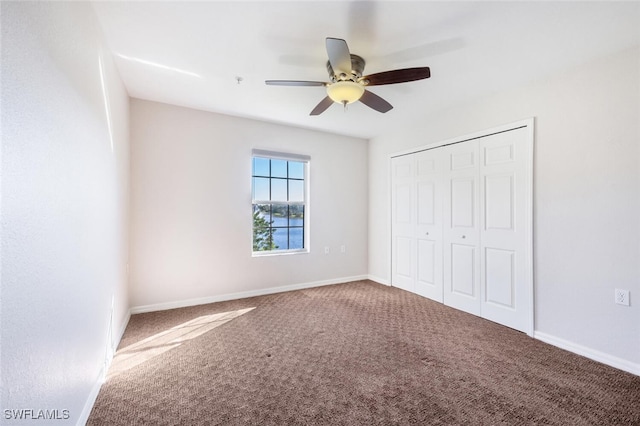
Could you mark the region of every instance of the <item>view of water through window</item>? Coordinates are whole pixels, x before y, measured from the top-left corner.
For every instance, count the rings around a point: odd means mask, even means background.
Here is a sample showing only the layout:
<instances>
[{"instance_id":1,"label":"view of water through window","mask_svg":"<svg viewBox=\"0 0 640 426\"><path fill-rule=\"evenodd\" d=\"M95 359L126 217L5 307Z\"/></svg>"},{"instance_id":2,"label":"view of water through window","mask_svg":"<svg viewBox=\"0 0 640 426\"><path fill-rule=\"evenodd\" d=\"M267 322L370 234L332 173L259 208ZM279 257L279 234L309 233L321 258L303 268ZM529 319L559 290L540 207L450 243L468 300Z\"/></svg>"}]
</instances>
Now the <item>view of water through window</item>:
<instances>
[{"instance_id":1,"label":"view of water through window","mask_svg":"<svg viewBox=\"0 0 640 426\"><path fill-rule=\"evenodd\" d=\"M304 249L305 213L305 162L258 157L254 157L252 171L253 225L253 251L292 250Z\"/></svg>"}]
</instances>

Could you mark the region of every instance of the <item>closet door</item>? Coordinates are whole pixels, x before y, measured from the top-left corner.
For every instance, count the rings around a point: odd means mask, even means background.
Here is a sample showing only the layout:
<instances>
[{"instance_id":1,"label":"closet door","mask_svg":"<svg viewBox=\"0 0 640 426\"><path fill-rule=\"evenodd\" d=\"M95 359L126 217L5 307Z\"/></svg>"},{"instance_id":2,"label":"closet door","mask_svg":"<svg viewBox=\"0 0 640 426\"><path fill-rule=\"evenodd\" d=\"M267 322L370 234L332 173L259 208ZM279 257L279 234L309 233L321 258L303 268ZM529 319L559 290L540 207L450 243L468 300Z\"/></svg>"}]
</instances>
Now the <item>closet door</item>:
<instances>
[{"instance_id":1,"label":"closet door","mask_svg":"<svg viewBox=\"0 0 640 426\"><path fill-rule=\"evenodd\" d=\"M435 149L416 153L416 203L417 207L416 230L417 267L415 285L415 292L420 295L443 303L443 268L442 247L443 243L442 202L442 183L443 159L441 150Z\"/></svg>"},{"instance_id":2,"label":"closet door","mask_svg":"<svg viewBox=\"0 0 640 426\"><path fill-rule=\"evenodd\" d=\"M392 189L392 285L408 291L415 292L416 256L415 220L416 216L415 177L415 155L407 155L391 159Z\"/></svg>"},{"instance_id":3,"label":"closet door","mask_svg":"<svg viewBox=\"0 0 640 426\"><path fill-rule=\"evenodd\" d=\"M436 147L428 147L410 154L401 154L391 159L392 197L392 285L421 295L532 335L533 329L532 192L533 143L532 119L491 130Z\"/></svg>"},{"instance_id":4,"label":"closet door","mask_svg":"<svg viewBox=\"0 0 640 426\"><path fill-rule=\"evenodd\" d=\"M455 308L477 315L481 315L480 282L480 259L479 192L479 165L478 144L477 139L442 148L445 158L444 223L443 237L444 243L444 303Z\"/></svg>"},{"instance_id":5,"label":"closet door","mask_svg":"<svg viewBox=\"0 0 640 426\"><path fill-rule=\"evenodd\" d=\"M530 195L527 168L528 160L527 128L520 128L480 139L481 219L481 235L480 239L481 261L481 281L482 317L522 331L529 332L531 327L532 309L532 298L528 262L530 258L529 245L530 226L527 211L531 207L527 199Z\"/></svg>"}]
</instances>

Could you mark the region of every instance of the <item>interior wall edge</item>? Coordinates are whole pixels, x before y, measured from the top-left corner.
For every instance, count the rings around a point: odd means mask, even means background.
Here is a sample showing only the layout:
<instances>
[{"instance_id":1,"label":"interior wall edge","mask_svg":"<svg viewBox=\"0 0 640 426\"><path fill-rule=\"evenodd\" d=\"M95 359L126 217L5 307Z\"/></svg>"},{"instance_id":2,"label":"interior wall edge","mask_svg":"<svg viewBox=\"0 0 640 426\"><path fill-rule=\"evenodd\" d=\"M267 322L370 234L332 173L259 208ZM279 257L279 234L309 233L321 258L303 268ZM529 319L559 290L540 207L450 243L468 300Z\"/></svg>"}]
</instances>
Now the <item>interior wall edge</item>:
<instances>
[{"instance_id":1,"label":"interior wall edge","mask_svg":"<svg viewBox=\"0 0 640 426\"><path fill-rule=\"evenodd\" d=\"M367 279L374 282L387 286L391 286L391 282L388 280L378 276L369 274L368 276L367 274Z\"/></svg>"}]
</instances>

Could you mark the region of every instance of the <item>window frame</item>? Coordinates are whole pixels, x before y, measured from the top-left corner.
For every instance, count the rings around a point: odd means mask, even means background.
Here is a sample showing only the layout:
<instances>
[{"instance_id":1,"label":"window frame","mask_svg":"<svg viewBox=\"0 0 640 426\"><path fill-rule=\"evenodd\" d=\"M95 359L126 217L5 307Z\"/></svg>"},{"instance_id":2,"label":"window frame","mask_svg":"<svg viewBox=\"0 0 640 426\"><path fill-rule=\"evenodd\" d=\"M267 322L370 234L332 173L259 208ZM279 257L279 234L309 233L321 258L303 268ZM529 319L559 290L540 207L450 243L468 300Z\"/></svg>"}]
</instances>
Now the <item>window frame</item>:
<instances>
[{"instance_id":1,"label":"window frame","mask_svg":"<svg viewBox=\"0 0 640 426\"><path fill-rule=\"evenodd\" d=\"M310 252L309 241L310 229L309 222L309 186L310 156L306 155L286 153L254 149L253 148L251 158L251 172L250 176L251 194L251 231L252 229L251 247L252 257L274 256L296 254L304 254ZM303 237L302 242L303 247L294 249L285 249L263 250L257 251L253 250L253 214L256 205L283 206L303 206L303 222L301 227L297 226L289 226L289 210L287 210L287 226L271 226L271 228L282 229L302 228ZM262 177L270 179L281 179L287 181L303 181L303 201L262 200L255 198L255 192L254 179ZM289 178L289 168L287 167L287 177L271 176L271 169L268 177L254 174L254 158L261 158L271 160L278 160L298 162L303 164L303 178ZM289 185L287 185L287 199L288 197ZM269 197L271 198L271 184Z\"/></svg>"}]
</instances>

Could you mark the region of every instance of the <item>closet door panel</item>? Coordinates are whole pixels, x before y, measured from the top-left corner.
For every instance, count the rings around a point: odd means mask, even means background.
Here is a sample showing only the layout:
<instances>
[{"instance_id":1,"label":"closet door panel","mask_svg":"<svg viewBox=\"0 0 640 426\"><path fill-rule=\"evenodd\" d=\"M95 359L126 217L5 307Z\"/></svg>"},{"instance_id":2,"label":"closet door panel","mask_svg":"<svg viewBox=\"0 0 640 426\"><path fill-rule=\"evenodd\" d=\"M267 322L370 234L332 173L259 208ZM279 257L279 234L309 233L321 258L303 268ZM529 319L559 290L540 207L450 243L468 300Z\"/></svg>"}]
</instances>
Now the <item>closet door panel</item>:
<instances>
[{"instance_id":1,"label":"closet door panel","mask_svg":"<svg viewBox=\"0 0 640 426\"><path fill-rule=\"evenodd\" d=\"M479 232L479 181L478 170L479 164L478 145L477 141L471 141L442 148L447 169L442 173L445 179L444 204L443 238L444 252L444 284L443 299L445 304L480 316L480 277Z\"/></svg>"},{"instance_id":2,"label":"closet door panel","mask_svg":"<svg viewBox=\"0 0 640 426\"><path fill-rule=\"evenodd\" d=\"M475 224L475 216L476 212L475 203L475 190L477 178L474 176L466 176L461 178L453 178L450 182L451 207L450 214L451 227L459 229L473 229Z\"/></svg>"},{"instance_id":3,"label":"closet door panel","mask_svg":"<svg viewBox=\"0 0 640 426\"><path fill-rule=\"evenodd\" d=\"M482 221L480 242L481 260L481 293L483 317L522 331L531 332L531 316L532 295L526 261L528 255L527 244L527 234L530 230L530 224L526 224L527 216L526 211L527 205L526 198L529 194L527 178L528 147L526 138L528 130L521 128L479 139L481 156L480 177L483 183L481 187L481 203Z\"/></svg>"},{"instance_id":4,"label":"closet door panel","mask_svg":"<svg viewBox=\"0 0 640 426\"><path fill-rule=\"evenodd\" d=\"M485 248L484 265L485 277L485 286L486 292L484 300L486 304L496 305L501 308L515 309L514 298L516 291L515 251L500 249L492 248ZM487 310L485 306L483 310Z\"/></svg>"},{"instance_id":5,"label":"closet door panel","mask_svg":"<svg viewBox=\"0 0 640 426\"><path fill-rule=\"evenodd\" d=\"M451 292L459 296L467 297L474 299L478 297L476 290L477 286L476 279L477 272L475 267L477 250L475 246L452 243L451 246Z\"/></svg>"},{"instance_id":6,"label":"closet door panel","mask_svg":"<svg viewBox=\"0 0 640 426\"><path fill-rule=\"evenodd\" d=\"M391 159L392 195L392 286L415 292L416 266L416 259L417 251L415 233L416 210L415 181L415 158L410 155Z\"/></svg>"},{"instance_id":7,"label":"closet door panel","mask_svg":"<svg viewBox=\"0 0 640 426\"><path fill-rule=\"evenodd\" d=\"M413 266L412 262L413 242L411 238L398 236L395 240L397 253L396 262L396 273L399 280L402 281L406 280L409 281L413 280ZM409 285L403 285L406 287L412 287Z\"/></svg>"},{"instance_id":8,"label":"closet door panel","mask_svg":"<svg viewBox=\"0 0 640 426\"><path fill-rule=\"evenodd\" d=\"M422 151L415 154L417 167L416 176L417 198L417 223L415 235L417 239L417 262L416 293L434 300L443 302L443 281L442 198L442 163L440 149Z\"/></svg>"},{"instance_id":9,"label":"closet door panel","mask_svg":"<svg viewBox=\"0 0 640 426\"><path fill-rule=\"evenodd\" d=\"M429 286L436 286L436 242L424 239L418 239L418 273L417 278L420 283Z\"/></svg>"},{"instance_id":10,"label":"closet door panel","mask_svg":"<svg viewBox=\"0 0 640 426\"><path fill-rule=\"evenodd\" d=\"M490 175L484 177L485 204L484 207L484 222L485 230L499 230L514 231L515 196L514 191L514 181L515 177L513 173L505 173Z\"/></svg>"},{"instance_id":11,"label":"closet door panel","mask_svg":"<svg viewBox=\"0 0 640 426\"><path fill-rule=\"evenodd\" d=\"M395 204L394 208L395 216L395 224L398 226L412 226L412 201L413 183L398 183L395 187Z\"/></svg>"},{"instance_id":12,"label":"closet door panel","mask_svg":"<svg viewBox=\"0 0 640 426\"><path fill-rule=\"evenodd\" d=\"M421 226L435 226L436 200L436 185L434 181L420 181L417 183L418 197L418 224Z\"/></svg>"}]
</instances>

